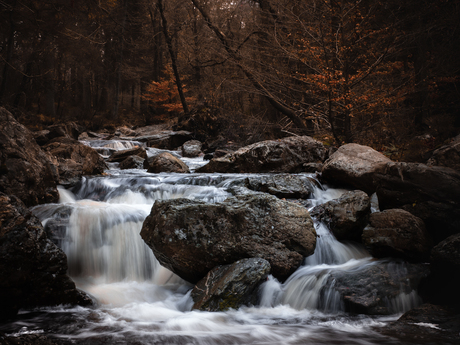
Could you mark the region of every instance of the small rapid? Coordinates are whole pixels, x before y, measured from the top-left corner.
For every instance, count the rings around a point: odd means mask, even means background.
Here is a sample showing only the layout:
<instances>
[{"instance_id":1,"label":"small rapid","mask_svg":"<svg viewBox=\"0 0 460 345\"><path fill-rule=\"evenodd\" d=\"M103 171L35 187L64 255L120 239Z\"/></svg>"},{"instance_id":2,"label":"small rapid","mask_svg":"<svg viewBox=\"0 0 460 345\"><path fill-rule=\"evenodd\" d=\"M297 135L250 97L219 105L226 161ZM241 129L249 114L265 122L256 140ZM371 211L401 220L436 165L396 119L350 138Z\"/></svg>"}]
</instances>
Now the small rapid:
<instances>
[{"instance_id":1,"label":"small rapid","mask_svg":"<svg viewBox=\"0 0 460 345\"><path fill-rule=\"evenodd\" d=\"M301 267L283 283L270 276L260 289L260 305L214 313L192 310L193 301L190 296L192 286L160 265L139 234L144 220L157 200L185 198L214 203L222 202L231 195L230 190L251 174L150 174L143 170L119 170L115 163L105 176L86 177L71 189L60 189L60 203L36 206L33 211L40 219L55 243L63 249L68 258L69 274L80 289L88 293L96 302L96 307L60 307L21 311L16 320L3 326L0 331L13 336L34 332L50 334L55 337L69 340L75 344L331 344L402 344L397 341L380 335L374 330L397 318L404 311L417 305L420 301L416 291L402 291L398 298L389 300L394 316L371 316L345 313L344 302L334 287L335 282L331 276L333 272L359 270L370 265L380 265L379 261L372 258L364 248L357 244L338 242L324 223L315 222L318 237L315 253L305 259ZM338 197L346 191L316 186L308 204L314 206ZM202 158L186 160L190 168L205 164ZM130 146L111 144L110 149ZM395 262L395 271L404 269ZM109 145L99 141L98 147ZM305 178L314 176L306 174L299 174Z\"/></svg>"}]
</instances>

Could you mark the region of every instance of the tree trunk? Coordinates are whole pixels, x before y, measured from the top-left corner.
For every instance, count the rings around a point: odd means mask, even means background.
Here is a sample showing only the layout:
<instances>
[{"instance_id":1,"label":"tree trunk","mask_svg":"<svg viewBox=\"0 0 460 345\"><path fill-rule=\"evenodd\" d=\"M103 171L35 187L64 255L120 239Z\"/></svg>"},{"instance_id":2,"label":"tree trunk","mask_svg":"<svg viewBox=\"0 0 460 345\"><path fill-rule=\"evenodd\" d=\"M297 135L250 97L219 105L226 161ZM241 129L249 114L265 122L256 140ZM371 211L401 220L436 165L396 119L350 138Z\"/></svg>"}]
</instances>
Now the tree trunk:
<instances>
[{"instance_id":1,"label":"tree trunk","mask_svg":"<svg viewBox=\"0 0 460 345\"><path fill-rule=\"evenodd\" d=\"M182 105L185 114L190 113L188 108L183 90L182 84L178 70L175 52L174 52L172 44L172 40L169 34L167 27L167 21L165 15L164 16L163 0L158 0L157 4L160 14L162 22L163 33L167 44L171 60L177 88Z\"/></svg>"}]
</instances>

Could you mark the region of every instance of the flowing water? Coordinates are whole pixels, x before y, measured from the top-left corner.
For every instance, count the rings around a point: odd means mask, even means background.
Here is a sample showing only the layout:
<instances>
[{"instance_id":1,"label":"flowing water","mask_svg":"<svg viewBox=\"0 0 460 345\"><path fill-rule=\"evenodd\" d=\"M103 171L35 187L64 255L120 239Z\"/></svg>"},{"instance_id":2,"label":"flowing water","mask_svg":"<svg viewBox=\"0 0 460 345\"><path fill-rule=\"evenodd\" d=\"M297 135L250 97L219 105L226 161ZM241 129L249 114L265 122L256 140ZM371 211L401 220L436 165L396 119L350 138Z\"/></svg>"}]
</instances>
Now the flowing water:
<instances>
[{"instance_id":1,"label":"flowing water","mask_svg":"<svg viewBox=\"0 0 460 345\"><path fill-rule=\"evenodd\" d=\"M75 344L314 344L402 344L397 340L379 335L375 330L396 319L402 312L420 303L415 291L389 302L395 315L384 317L346 314L338 292L326 284L329 273L339 270L351 270L376 264L362 246L339 243L322 223L315 224L319 236L315 254L305 259L303 264L283 285L271 276L260 288L261 305L222 312L204 312L191 309L193 303L189 295L192 286L161 266L139 235L143 222L155 201L174 198L188 198L214 203L223 201L229 196L228 187L236 185L248 175L238 174L150 174L143 170L118 170L116 164L112 164L107 176L87 178L70 190L60 189L61 203L34 207L33 211L54 234L53 239L68 255L69 274L80 288L92 296L96 302L96 307L59 307L20 311L16 320L0 326L0 331L11 336L40 333L68 340ZM340 196L345 191L317 187L309 202L313 206ZM94 143L102 154L109 150L133 147L133 143L99 142ZM184 159L192 170L205 163L199 159ZM149 149L150 156L156 150Z\"/></svg>"}]
</instances>

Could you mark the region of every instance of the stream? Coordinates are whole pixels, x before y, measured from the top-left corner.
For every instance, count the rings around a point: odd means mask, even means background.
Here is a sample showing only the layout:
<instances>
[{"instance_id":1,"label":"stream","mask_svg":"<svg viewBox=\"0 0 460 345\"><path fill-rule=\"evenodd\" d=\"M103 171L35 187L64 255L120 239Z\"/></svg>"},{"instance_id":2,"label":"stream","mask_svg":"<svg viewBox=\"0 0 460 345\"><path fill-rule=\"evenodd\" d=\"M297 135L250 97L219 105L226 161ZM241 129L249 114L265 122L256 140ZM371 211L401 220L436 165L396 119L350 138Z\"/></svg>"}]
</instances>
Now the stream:
<instances>
[{"instance_id":1,"label":"stream","mask_svg":"<svg viewBox=\"0 0 460 345\"><path fill-rule=\"evenodd\" d=\"M315 253L305 259L302 266L285 282L281 283L271 276L260 288L260 305L222 312L207 312L192 310L193 301L190 296L191 285L161 266L139 235L143 223L155 201L176 198L188 198L212 203L223 202L230 194L226 189L249 174L195 174L193 169L206 163L202 158L183 158L193 173L187 174L151 174L142 169L120 170L117 163L111 163L106 176L88 177L69 190L60 189L60 203L36 206L32 210L44 224L55 232L54 240L68 256L69 274L79 288L89 294L96 302L96 306L86 307L63 306L20 311L15 320L0 326L0 331L10 336L26 334L45 334L51 337L68 340L73 344L193 344L205 345L232 344L403 344L401 341L378 334L377 329L395 320L404 312L420 304L420 299L415 291L387 302L394 314L387 316L373 316L345 313L342 299L332 287L325 285L329 274L337 270L358 270L369 265L380 264L359 244L345 244L337 241L324 224L314 222L319 236ZM346 191L318 185L309 201L311 207L338 197ZM90 145L97 145L100 153L108 155L110 151L128 148L136 143L99 141ZM152 156L157 150L148 148L148 154ZM298 174L306 178L314 174Z\"/></svg>"}]
</instances>

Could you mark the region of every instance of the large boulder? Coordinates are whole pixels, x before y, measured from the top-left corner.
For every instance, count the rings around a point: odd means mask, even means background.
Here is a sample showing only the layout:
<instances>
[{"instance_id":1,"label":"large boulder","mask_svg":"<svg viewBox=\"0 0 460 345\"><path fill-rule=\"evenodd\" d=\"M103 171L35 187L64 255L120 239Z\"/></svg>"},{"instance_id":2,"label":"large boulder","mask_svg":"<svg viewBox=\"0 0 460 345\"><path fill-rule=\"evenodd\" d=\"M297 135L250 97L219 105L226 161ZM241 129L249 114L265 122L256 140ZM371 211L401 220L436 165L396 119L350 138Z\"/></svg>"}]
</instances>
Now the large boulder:
<instances>
[{"instance_id":1,"label":"large boulder","mask_svg":"<svg viewBox=\"0 0 460 345\"><path fill-rule=\"evenodd\" d=\"M0 319L14 315L21 308L31 308L39 306L48 306L62 304L78 304L85 305L91 302L89 298L78 291L70 278L66 275L67 267L67 258L63 251L61 250L48 239L39 220L34 216L18 198L0 193L0 311Z\"/></svg>"},{"instance_id":2,"label":"large boulder","mask_svg":"<svg viewBox=\"0 0 460 345\"><path fill-rule=\"evenodd\" d=\"M360 241L363 230L367 223L370 212L370 198L365 192L357 190L344 193L341 197L317 206L312 209L310 213L312 217L319 221L324 222L338 240L351 240Z\"/></svg>"},{"instance_id":3,"label":"large boulder","mask_svg":"<svg viewBox=\"0 0 460 345\"><path fill-rule=\"evenodd\" d=\"M276 174L274 175L260 175L247 177L244 182L245 187L251 190L259 192L268 193L276 196L280 198L287 198L294 199L299 198L306 199L311 196L316 186L317 188L317 182L312 178L297 175L287 174Z\"/></svg>"},{"instance_id":4,"label":"large boulder","mask_svg":"<svg viewBox=\"0 0 460 345\"><path fill-rule=\"evenodd\" d=\"M364 229L362 237L363 243L368 251L375 257L381 258L386 257L397 257L412 261L424 262L428 261L433 243L425 227L423 220L402 209L391 209L380 212L372 213L369 218L369 224Z\"/></svg>"},{"instance_id":5,"label":"large boulder","mask_svg":"<svg viewBox=\"0 0 460 345\"><path fill-rule=\"evenodd\" d=\"M424 220L427 229L436 244L449 236L459 232L460 226L460 172L444 167L432 167L419 163L390 162L386 164L375 175L376 190L381 210L396 208L401 208Z\"/></svg>"},{"instance_id":6,"label":"large boulder","mask_svg":"<svg viewBox=\"0 0 460 345\"><path fill-rule=\"evenodd\" d=\"M445 145L434 151L432 155L428 161L427 160L427 165L432 166L442 166L449 167L458 171L460 171L460 134L458 136L451 140L451 142Z\"/></svg>"},{"instance_id":7,"label":"large boulder","mask_svg":"<svg viewBox=\"0 0 460 345\"><path fill-rule=\"evenodd\" d=\"M230 264L243 258L258 257L266 259L272 267L272 274L280 280L284 280L297 269L305 257L313 254L316 243L316 234L311 217L305 208L290 202L280 200L273 196L261 194L248 194L229 198L221 203L211 204L199 201L184 199L157 201L153 206L150 214L145 220L141 233L142 238L150 247L161 264L189 282L196 283L216 266Z\"/></svg>"},{"instance_id":8,"label":"large boulder","mask_svg":"<svg viewBox=\"0 0 460 345\"><path fill-rule=\"evenodd\" d=\"M31 132L22 125L18 123L10 113L0 106L0 191L10 195L15 195L24 202L27 206L31 206L44 203L56 202L59 198L59 194L56 187L56 174L54 168L46 155L42 151L35 141Z\"/></svg>"},{"instance_id":9,"label":"large boulder","mask_svg":"<svg viewBox=\"0 0 460 345\"><path fill-rule=\"evenodd\" d=\"M149 158L144 161L144 168L147 168L148 173L159 173L163 172L182 173L186 173L190 172L188 166L180 159L174 156L168 152L163 152L153 157Z\"/></svg>"},{"instance_id":10,"label":"large boulder","mask_svg":"<svg viewBox=\"0 0 460 345\"><path fill-rule=\"evenodd\" d=\"M379 315L385 315L394 314L401 311L397 306L405 303L403 299L414 300L410 297L418 288L421 281L427 277L429 273L429 269L426 265L420 264L413 264L402 262L390 262L380 261L361 266L351 270L336 270L332 272L328 279L327 285L333 286L333 289L339 293L344 303L346 311L356 313ZM414 307L417 305L409 305L409 307Z\"/></svg>"},{"instance_id":11,"label":"large boulder","mask_svg":"<svg viewBox=\"0 0 460 345\"><path fill-rule=\"evenodd\" d=\"M146 150L142 147L136 146L136 147L124 150L114 151L111 155L108 160L110 162L121 162L127 158L131 156L138 156L144 159L147 159L147 155Z\"/></svg>"},{"instance_id":12,"label":"large boulder","mask_svg":"<svg viewBox=\"0 0 460 345\"><path fill-rule=\"evenodd\" d=\"M59 183L64 185L68 184L72 184L78 181L83 175L96 175L101 174L108 168L103 158L92 148L79 142L80 141L65 137L60 137L53 140L42 148L52 162L58 169Z\"/></svg>"},{"instance_id":13,"label":"large boulder","mask_svg":"<svg viewBox=\"0 0 460 345\"><path fill-rule=\"evenodd\" d=\"M197 157L201 154L202 144L200 141L196 140L189 140L182 145L182 155L185 157Z\"/></svg>"},{"instance_id":14,"label":"large boulder","mask_svg":"<svg viewBox=\"0 0 460 345\"><path fill-rule=\"evenodd\" d=\"M373 182L374 175L381 166L391 161L389 158L369 147L357 144L347 144L342 146L327 159L322 168L322 178L326 181L332 184L346 186L362 190L369 194L373 193L376 190Z\"/></svg>"},{"instance_id":15,"label":"large boulder","mask_svg":"<svg viewBox=\"0 0 460 345\"><path fill-rule=\"evenodd\" d=\"M259 258L249 258L240 260L230 265L218 266L214 268L202 279L197 284L192 290L191 295L194 302L193 309L197 309L205 311L224 311L231 308L236 309L244 305L256 305L259 299L258 292L258 287L266 280L270 270L270 264L266 260Z\"/></svg>"},{"instance_id":16,"label":"large boulder","mask_svg":"<svg viewBox=\"0 0 460 345\"><path fill-rule=\"evenodd\" d=\"M291 137L276 140L269 140L256 143L239 149L222 157L214 158L207 164L196 170L197 172L212 173L212 172L249 173L286 172L300 172L304 163L317 162L322 162L326 156L327 150L322 143L307 136Z\"/></svg>"}]
</instances>

